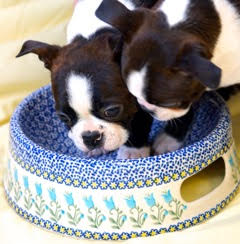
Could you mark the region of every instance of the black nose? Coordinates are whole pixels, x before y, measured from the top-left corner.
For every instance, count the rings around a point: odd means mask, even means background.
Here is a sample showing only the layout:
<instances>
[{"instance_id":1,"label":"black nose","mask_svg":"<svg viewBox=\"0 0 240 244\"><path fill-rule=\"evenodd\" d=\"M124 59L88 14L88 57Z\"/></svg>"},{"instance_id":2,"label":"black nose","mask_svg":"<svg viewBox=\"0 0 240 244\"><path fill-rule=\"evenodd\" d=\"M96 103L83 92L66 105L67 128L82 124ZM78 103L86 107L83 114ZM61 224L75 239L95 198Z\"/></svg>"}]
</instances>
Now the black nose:
<instances>
[{"instance_id":1,"label":"black nose","mask_svg":"<svg viewBox=\"0 0 240 244\"><path fill-rule=\"evenodd\" d=\"M102 134L101 134L97 131L87 131L82 133L82 138L84 143L87 147L88 149L92 150L101 146L102 144L103 137Z\"/></svg>"}]
</instances>

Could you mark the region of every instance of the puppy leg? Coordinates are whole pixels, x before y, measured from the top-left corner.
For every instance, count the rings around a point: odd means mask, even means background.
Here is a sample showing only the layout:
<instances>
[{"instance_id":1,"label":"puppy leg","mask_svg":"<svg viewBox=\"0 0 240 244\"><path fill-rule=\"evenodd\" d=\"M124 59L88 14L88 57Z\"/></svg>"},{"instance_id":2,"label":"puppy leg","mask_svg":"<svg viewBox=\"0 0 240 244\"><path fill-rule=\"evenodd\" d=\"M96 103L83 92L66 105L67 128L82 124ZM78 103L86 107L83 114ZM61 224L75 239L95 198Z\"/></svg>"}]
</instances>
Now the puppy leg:
<instances>
[{"instance_id":1,"label":"puppy leg","mask_svg":"<svg viewBox=\"0 0 240 244\"><path fill-rule=\"evenodd\" d=\"M119 159L123 159L147 157L150 155L150 147L148 142L149 132L150 132L153 119L152 118L149 114L144 111L139 107L139 109L131 123L130 136L127 142L118 151L117 158Z\"/></svg>"},{"instance_id":2,"label":"puppy leg","mask_svg":"<svg viewBox=\"0 0 240 244\"><path fill-rule=\"evenodd\" d=\"M153 143L152 150L154 155L164 154L165 153L174 151L178 149L182 146L187 133L191 124L193 117L193 112L191 108L188 113L182 117L179 118L173 122L174 121L169 121L166 126L165 129L164 133L159 134L155 139Z\"/></svg>"}]
</instances>

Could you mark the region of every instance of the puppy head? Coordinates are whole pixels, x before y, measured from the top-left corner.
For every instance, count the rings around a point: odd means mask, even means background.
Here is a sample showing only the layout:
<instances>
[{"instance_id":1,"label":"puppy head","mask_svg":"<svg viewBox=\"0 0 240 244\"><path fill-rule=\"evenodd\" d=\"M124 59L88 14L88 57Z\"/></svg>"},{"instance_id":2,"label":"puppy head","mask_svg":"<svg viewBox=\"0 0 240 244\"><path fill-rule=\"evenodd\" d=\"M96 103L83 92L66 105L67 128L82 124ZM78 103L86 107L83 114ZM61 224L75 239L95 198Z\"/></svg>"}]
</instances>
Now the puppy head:
<instances>
[{"instance_id":1,"label":"puppy head","mask_svg":"<svg viewBox=\"0 0 240 244\"><path fill-rule=\"evenodd\" d=\"M219 86L221 75L221 70L216 66L210 62L211 54L206 44L197 36L176 28L170 28L164 13L160 11L158 12L144 8L139 8L133 11L128 10L126 7L117 1L108 0L104 0L96 12L96 16L119 30L122 34L124 38L124 44L122 56L122 73L130 92L137 98L139 103L155 117L160 120L168 120L182 116L187 113L192 103L199 98L205 89L215 89Z\"/></svg>"},{"instance_id":2,"label":"puppy head","mask_svg":"<svg viewBox=\"0 0 240 244\"><path fill-rule=\"evenodd\" d=\"M62 121L65 122L69 129L69 136L74 142L78 148L85 152L91 152L93 155L117 149L128 140L131 120L137 111L135 98L129 92L121 77L119 65L116 61L116 48L115 41L111 36L101 35L88 41L82 37L78 37L69 45L62 47L34 41L26 41L17 57L30 53L37 54L39 58L51 72L52 88L55 101L55 105L57 113Z\"/></svg>"}]
</instances>

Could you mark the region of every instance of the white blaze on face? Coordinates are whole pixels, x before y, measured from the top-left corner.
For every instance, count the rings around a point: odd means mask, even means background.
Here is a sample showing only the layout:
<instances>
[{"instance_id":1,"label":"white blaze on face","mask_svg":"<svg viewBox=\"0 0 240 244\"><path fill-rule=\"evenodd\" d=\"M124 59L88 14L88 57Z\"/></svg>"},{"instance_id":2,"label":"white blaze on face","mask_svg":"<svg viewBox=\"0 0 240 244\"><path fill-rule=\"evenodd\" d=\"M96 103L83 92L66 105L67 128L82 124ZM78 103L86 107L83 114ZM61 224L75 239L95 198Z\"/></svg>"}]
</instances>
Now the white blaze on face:
<instances>
[{"instance_id":1,"label":"white blaze on face","mask_svg":"<svg viewBox=\"0 0 240 244\"><path fill-rule=\"evenodd\" d=\"M166 16L169 24L171 26L173 26L185 20L187 11L190 1L191 0L165 0L161 6L160 4L159 10L160 10L165 13Z\"/></svg>"},{"instance_id":2,"label":"white blaze on face","mask_svg":"<svg viewBox=\"0 0 240 244\"><path fill-rule=\"evenodd\" d=\"M67 83L67 90L69 102L70 107L74 110L77 115L78 119L77 123L73 126L69 132L69 136L73 141L78 148L84 152L88 152L89 150L85 145L82 138L82 134L87 131L97 131L103 135L104 139L103 150L108 151L116 150L123 144L127 141L129 135L126 129L121 126L117 124L108 122L103 120L96 117L91 113L92 107L92 101L93 93L90 79L82 75L77 75L72 73L69 77Z\"/></svg>"},{"instance_id":3,"label":"white blaze on face","mask_svg":"<svg viewBox=\"0 0 240 244\"><path fill-rule=\"evenodd\" d=\"M151 104L146 100L144 91L145 89L147 66L145 66L139 71L132 71L127 78L127 85L129 90L137 99L139 104L146 108L148 110L152 112L152 116L156 119L161 121L165 121L180 117L186 114L189 110L189 108L185 109L173 109L160 107L153 104Z\"/></svg>"}]
</instances>

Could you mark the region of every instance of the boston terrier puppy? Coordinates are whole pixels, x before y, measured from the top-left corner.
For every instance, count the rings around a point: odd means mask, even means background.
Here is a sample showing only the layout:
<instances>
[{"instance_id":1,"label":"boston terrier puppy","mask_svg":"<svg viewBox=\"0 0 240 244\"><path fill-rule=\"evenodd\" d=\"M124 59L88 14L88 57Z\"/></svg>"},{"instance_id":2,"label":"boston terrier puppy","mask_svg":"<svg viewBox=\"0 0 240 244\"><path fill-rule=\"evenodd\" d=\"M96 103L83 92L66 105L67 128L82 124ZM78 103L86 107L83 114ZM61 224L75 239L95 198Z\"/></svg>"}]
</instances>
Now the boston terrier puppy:
<instances>
[{"instance_id":1,"label":"boston terrier puppy","mask_svg":"<svg viewBox=\"0 0 240 244\"><path fill-rule=\"evenodd\" d=\"M240 82L240 0L163 0L155 1L155 5L151 9L141 8L130 10L116 0L103 0L96 12L97 17L119 30L124 38L124 44L121 62L122 74L130 92L137 97L138 102L157 119L167 121L179 118L173 123L168 123L165 133L159 137L154 145L155 150L160 153L177 149L181 146L188 127L185 123L190 124L192 117L191 104L198 100L204 91L232 85Z\"/></svg>"},{"instance_id":2,"label":"boston terrier puppy","mask_svg":"<svg viewBox=\"0 0 240 244\"><path fill-rule=\"evenodd\" d=\"M46 68L51 71L51 77L52 89L57 113L61 120L66 123L69 130L69 136L80 150L84 151L90 156L96 156L120 148L117 157L121 159L128 158L135 158L148 156L150 152L148 145L148 136L152 121L151 116L142 110L138 105L134 96L128 90L126 85L122 80L120 67L121 39L121 34L95 17L94 12L102 1L92 0L86 0L78 2L72 19L68 28L68 38L69 44L62 47L36 41L26 41L17 57L30 53L38 55L39 59L44 62Z\"/></svg>"}]
</instances>

